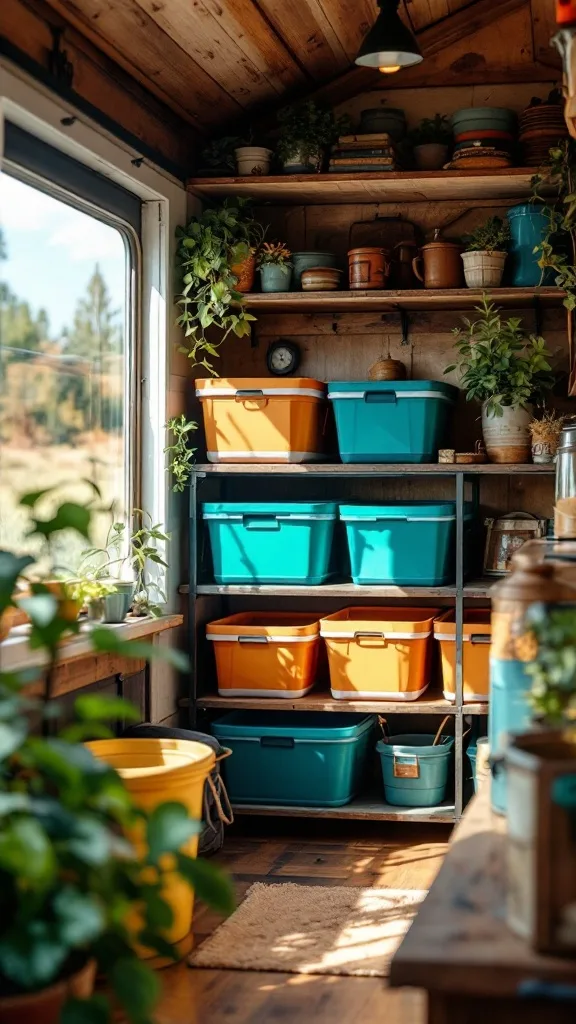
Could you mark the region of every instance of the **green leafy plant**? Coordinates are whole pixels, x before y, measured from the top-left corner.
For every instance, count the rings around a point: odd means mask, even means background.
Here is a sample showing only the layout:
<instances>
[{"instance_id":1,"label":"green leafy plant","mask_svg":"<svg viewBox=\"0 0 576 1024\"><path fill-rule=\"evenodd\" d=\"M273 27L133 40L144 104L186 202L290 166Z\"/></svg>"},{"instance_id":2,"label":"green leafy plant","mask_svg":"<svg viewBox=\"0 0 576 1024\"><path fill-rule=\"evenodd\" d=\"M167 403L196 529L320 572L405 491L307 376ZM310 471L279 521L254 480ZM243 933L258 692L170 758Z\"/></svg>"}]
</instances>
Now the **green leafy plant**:
<instances>
[{"instance_id":1,"label":"green leafy plant","mask_svg":"<svg viewBox=\"0 0 576 1024\"><path fill-rule=\"evenodd\" d=\"M525 666L532 679L530 701L536 717L550 727L569 725L574 726L576 719L576 604L570 603L555 605L536 603L529 608L525 620L535 639L537 647L533 660Z\"/></svg>"},{"instance_id":2,"label":"green leafy plant","mask_svg":"<svg viewBox=\"0 0 576 1024\"><path fill-rule=\"evenodd\" d=\"M291 258L292 254L289 248L283 242L271 243L264 242L261 247L258 253L257 264L258 270L265 266L277 266L292 267Z\"/></svg>"},{"instance_id":3,"label":"green leafy plant","mask_svg":"<svg viewBox=\"0 0 576 1024\"><path fill-rule=\"evenodd\" d=\"M117 587L115 581L97 579L89 575L85 575L87 576L74 578L67 581L67 586L69 590L71 599L78 602L83 606L89 604L102 600L104 597L116 592Z\"/></svg>"},{"instance_id":4,"label":"green leafy plant","mask_svg":"<svg viewBox=\"0 0 576 1024\"><path fill-rule=\"evenodd\" d=\"M548 269L554 272L556 285L566 291L564 306L572 313L576 308L576 146L571 139L549 149L549 162L532 180L533 198L545 203L545 211L548 217L548 225L543 241L533 250L539 254L538 264L543 272ZM559 243L569 238L569 249ZM572 331L572 317L569 317L569 330ZM546 194L542 195L543 188Z\"/></svg>"},{"instance_id":5,"label":"green leafy plant","mask_svg":"<svg viewBox=\"0 0 576 1024\"><path fill-rule=\"evenodd\" d=\"M201 152L201 163L203 168L208 168L216 170L226 170L235 171L236 167L235 149L242 144L238 137L230 136L225 136L210 142Z\"/></svg>"},{"instance_id":6,"label":"green leafy plant","mask_svg":"<svg viewBox=\"0 0 576 1024\"><path fill-rule=\"evenodd\" d=\"M466 252L476 251L497 252L506 252L511 242L510 228L508 221L496 216L488 219L463 239Z\"/></svg>"},{"instance_id":7,"label":"green leafy plant","mask_svg":"<svg viewBox=\"0 0 576 1024\"><path fill-rule=\"evenodd\" d=\"M434 144L449 145L452 140L452 130L448 116L436 113L434 118L423 118L417 127L410 132L408 137L410 142L415 146L430 144Z\"/></svg>"},{"instance_id":8,"label":"green leafy plant","mask_svg":"<svg viewBox=\"0 0 576 1024\"><path fill-rule=\"evenodd\" d=\"M444 370L445 374L457 370L468 401L475 400L487 403L487 414L493 416L503 416L503 407L518 408L542 400L545 393L555 384L545 340L539 336L526 336L519 318L502 319L501 312L483 295L482 304L475 308L480 316L474 321L462 317L464 328L454 328L455 346L460 358Z\"/></svg>"},{"instance_id":9,"label":"green leafy plant","mask_svg":"<svg viewBox=\"0 0 576 1024\"><path fill-rule=\"evenodd\" d=\"M0 675L0 998L41 991L93 961L108 987L87 999L71 999L64 1008L61 1024L109 1024L119 1007L131 1024L151 1024L161 985L156 975L137 955L137 943L169 959L177 955L165 936L173 915L163 889L167 870L174 870L211 905L225 914L234 908L230 883L217 868L182 853L182 845L199 830L184 805L174 801L161 804L148 814L137 807L119 775L84 747L84 740L113 736L110 724L135 720L139 714L128 702L102 694L82 694L75 700L74 719L54 732L58 703L50 701L52 677L61 642L79 631L79 624L60 617L58 601L41 579L30 585L30 595L17 601L30 617L29 645L42 653L43 667ZM42 536L49 548L62 531L76 530L89 539L92 510L67 501L47 520L36 509L45 491L23 497L20 507L30 512L31 534ZM184 671L188 660L178 652L142 641L127 641L107 627L95 627L88 635L92 650L139 658L162 656ZM0 550L0 616L14 605L18 582L35 570L34 559ZM25 687L44 679L43 700L29 698ZM42 736L33 733L30 722L39 716L46 727ZM134 845L134 835L145 840Z\"/></svg>"},{"instance_id":10,"label":"green leafy plant","mask_svg":"<svg viewBox=\"0 0 576 1024\"><path fill-rule=\"evenodd\" d=\"M308 100L304 103L287 106L277 114L280 129L277 150L278 157L284 162L297 157L304 163L313 163L320 169L321 148L334 144L339 136L350 129L350 119L345 115L336 119L332 111L312 100Z\"/></svg>"},{"instance_id":11,"label":"green leafy plant","mask_svg":"<svg viewBox=\"0 0 576 1024\"><path fill-rule=\"evenodd\" d=\"M167 569L167 564L158 550L158 543L163 545L169 542L169 536L161 530L161 524L155 524L147 510L133 509L133 529L129 530L126 523L119 521L113 522L109 529L104 548L92 547L84 551L81 567L88 579L113 582L125 578L127 566L135 582L135 593L133 607L133 614L158 616L163 612L160 603L167 600L160 581L150 577L149 562Z\"/></svg>"},{"instance_id":12,"label":"green leafy plant","mask_svg":"<svg viewBox=\"0 0 576 1024\"><path fill-rule=\"evenodd\" d=\"M181 413L181 417L172 417L165 426L172 436L172 443L164 447L164 453L168 453L170 457L168 471L172 473L174 479L173 492L184 492L191 474L196 449L189 446L190 433L197 430L197 422L188 421L185 415Z\"/></svg>"},{"instance_id":13,"label":"green leafy plant","mask_svg":"<svg viewBox=\"0 0 576 1024\"><path fill-rule=\"evenodd\" d=\"M198 217L193 217L185 228L177 228L177 267L183 283L177 301L182 310L176 322L184 329L187 345L180 348L195 365L202 365L210 374L217 375L209 358L217 358L219 347L231 333L240 338L250 334L251 324L256 318L242 307L243 295L235 289L239 279L231 270L254 253L263 239L264 229L253 219L248 199L226 199L218 208L207 208ZM222 333L220 337L213 335L209 341L206 333L211 327Z\"/></svg>"}]
</instances>

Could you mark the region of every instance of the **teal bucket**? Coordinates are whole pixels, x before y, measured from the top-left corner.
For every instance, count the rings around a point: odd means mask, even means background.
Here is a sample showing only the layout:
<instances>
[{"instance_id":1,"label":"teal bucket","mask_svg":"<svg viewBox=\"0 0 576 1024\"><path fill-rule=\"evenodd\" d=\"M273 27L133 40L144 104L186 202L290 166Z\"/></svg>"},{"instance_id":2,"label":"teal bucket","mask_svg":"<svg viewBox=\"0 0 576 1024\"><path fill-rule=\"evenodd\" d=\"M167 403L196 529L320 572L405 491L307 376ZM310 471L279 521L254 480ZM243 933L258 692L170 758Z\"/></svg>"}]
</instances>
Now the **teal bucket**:
<instances>
[{"instance_id":1,"label":"teal bucket","mask_svg":"<svg viewBox=\"0 0 576 1024\"><path fill-rule=\"evenodd\" d=\"M452 416L459 389L443 382L419 380L404 381L336 381L328 384L328 397L334 408L340 456L343 463L436 463L439 449L447 446Z\"/></svg>"},{"instance_id":2,"label":"teal bucket","mask_svg":"<svg viewBox=\"0 0 576 1024\"><path fill-rule=\"evenodd\" d=\"M434 746L434 734L405 734L390 737L389 741L383 740L379 741L376 749L380 756L386 802L392 805L408 807L431 807L439 804L445 799L448 777L448 771L452 756L454 741L454 737L442 737L439 743Z\"/></svg>"},{"instance_id":3,"label":"teal bucket","mask_svg":"<svg viewBox=\"0 0 576 1024\"><path fill-rule=\"evenodd\" d=\"M375 716L345 713L299 712L236 712L226 714L212 723L212 733L222 745L232 750L232 755L223 765L225 781L229 796L233 804L268 804L302 806L336 807L348 804L363 787L375 729Z\"/></svg>"},{"instance_id":4,"label":"teal bucket","mask_svg":"<svg viewBox=\"0 0 576 1024\"><path fill-rule=\"evenodd\" d=\"M332 573L331 557L337 512L336 504L323 502L306 503L207 503L202 505L202 517L207 524L211 546L215 581L219 584L296 584L315 585L324 583Z\"/></svg>"},{"instance_id":5,"label":"teal bucket","mask_svg":"<svg viewBox=\"0 0 576 1024\"><path fill-rule=\"evenodd\" d=\"M540 245L549 227L550 222L543 205L531 204L521 204L511 208L507 212L511 235L511 241L507 263L507 269L511 276L510 283L515 287L535 287L541 285L550 286L555 284L555 271L549 268L544 271L538 266L539 253L533 250Z\"/></svg>"}]
</instances>

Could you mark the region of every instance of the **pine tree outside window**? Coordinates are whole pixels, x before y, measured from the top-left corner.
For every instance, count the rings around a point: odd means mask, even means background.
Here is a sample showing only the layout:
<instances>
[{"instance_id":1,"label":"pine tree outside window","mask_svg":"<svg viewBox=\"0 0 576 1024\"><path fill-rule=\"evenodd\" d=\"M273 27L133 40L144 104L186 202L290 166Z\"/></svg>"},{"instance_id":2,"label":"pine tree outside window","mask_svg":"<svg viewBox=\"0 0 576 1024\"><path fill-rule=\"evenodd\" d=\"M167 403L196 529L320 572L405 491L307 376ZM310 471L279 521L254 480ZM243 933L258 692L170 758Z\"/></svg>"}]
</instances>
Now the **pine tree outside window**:
<instances>
[{"instance_id":1,"label":"pine tree outside window","mask_svg":"<svg viewBox=\"0 0 576 1024\"><path fill-rule=\"evenodd\" d=\"M0 547L23 552L39 549L25 535L24 519L16 504L20 494L63 483L62 495L81 500L87 498L86 479L96 483L102 495L102 505L112 511L99 515L94 541L103 545L112 519L126 517L138 500L134 492L136 441L135 339L134 253L125 233L112 218L107 224L105 209L96 215L75 197L67 203L64 191L38 187L36 178L11 172L0 174L0 531ZM80 560L81 544L58 553L63 570L75 570Z\"/></svg>"}]
</instances>

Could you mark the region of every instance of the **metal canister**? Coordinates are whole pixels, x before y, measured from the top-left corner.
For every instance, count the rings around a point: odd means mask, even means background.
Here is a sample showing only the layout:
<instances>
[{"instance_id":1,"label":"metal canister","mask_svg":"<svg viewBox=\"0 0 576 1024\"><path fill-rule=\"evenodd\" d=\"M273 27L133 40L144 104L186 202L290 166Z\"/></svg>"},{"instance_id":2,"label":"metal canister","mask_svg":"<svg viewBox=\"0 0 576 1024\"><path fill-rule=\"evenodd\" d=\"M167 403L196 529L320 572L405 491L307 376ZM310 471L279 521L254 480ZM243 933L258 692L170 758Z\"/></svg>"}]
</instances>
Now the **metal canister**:
<instances>
[{"instance_id":1,"label":"metal canister","mask_svg":"<svg viewBox=\"0 0 576 1024\"><path fill-rule=\"evenodd\" d=\"M576 599L576 588L562 577L554 561L540 561L527 551L521 549L512 559L510 575L492 587L490 593L492 604L492 638L490 658L490 701L489 740L492 769L491 799L493 809L500 814L506 814L506 778L503 757L510 733L524 731L531 724L531 709L528 701L531 679L525 668L535 658L536 642L532 633L524 627L524 619L528 607L535 602L556 602Z\"/></svg>"},{"instance_id":2,"label":"metal canister","mask_svg":"<svg viewBox=\"0 0 576 1024\"><path fill-rule=\"evenodd\" d=\"M576 538L576 419L572 418L563 427L561 432L557 451L556 472L555 508L555 536L562 538Z\"/></svg>"}]
</instances>

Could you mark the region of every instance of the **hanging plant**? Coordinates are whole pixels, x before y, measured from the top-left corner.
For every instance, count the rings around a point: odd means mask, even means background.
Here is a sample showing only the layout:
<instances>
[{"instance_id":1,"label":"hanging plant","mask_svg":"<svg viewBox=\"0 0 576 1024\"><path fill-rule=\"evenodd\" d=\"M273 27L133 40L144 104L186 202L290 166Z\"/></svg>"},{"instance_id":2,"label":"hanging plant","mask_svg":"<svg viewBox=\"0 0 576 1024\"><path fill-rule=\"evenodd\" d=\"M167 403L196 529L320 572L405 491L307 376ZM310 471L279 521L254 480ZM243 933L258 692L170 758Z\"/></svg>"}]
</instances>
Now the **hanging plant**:
<instances>
[{"instance_id":1,"label":"hanging plant","mask_svg":"<svg viewBox=\"0 0 576 1024\"><path fill-rule=\"evenodd\" d=\"M549 150L549 161L541 171L532 178L533 197L537 200L545 203L545 212L548 217L548 226L542 242L533 250L539 254L538 264L544 273L547 268L555 272L555 284L566 292L563 302L567 310L567 323L570 373L568 387L569 396L576 396L576 365L574 349L574 311L576 307L576 144L569 139ZM541 193L542 188L548 193L545 197ZM559 239L565 244L559 245Z\"/></svg>"},{"instance_id":2,"label":"hanging plant","mask_svg":"<svg viewBox=\"0 0 576 1024\"><path fill-rule=\"evenodd\" d=\"M196 449L189 445L189 434L197 429L197 423L193 421L188 421L184 413L179 417L173 417L165 424L165 428L170 432L172 442L163 449L164 453L168 453L170 457L168 468L174 479L173 490L176 494L184 491L192 471Z\"/></svg>"},{"instance_id":3,"label":"hanging plant","mask_svg":"<svg viewBox=\"0 0 576 1024\"><path fill-rule=\"evenodd\" d=\"M205 209L198 217L193 217L185 228L179 227L176 232L178 240L177 265L181 280L181 290L176 302L182 308L176 324L183 327L187 344L180 349L196 365L202 365L211 375L218 376L210 360L219 356L218 349L231 332L240 338L250 334L251 324L256 318L242 307L242 294L237 290L238 276L232 271L254 254L263 238L264 230L254 219L251 213L249 200L241 198L225 199L219 207ZM211 328L217 328L221 335L211 334L209 340L206 333Z\"/></svg>"}]
</instances>

